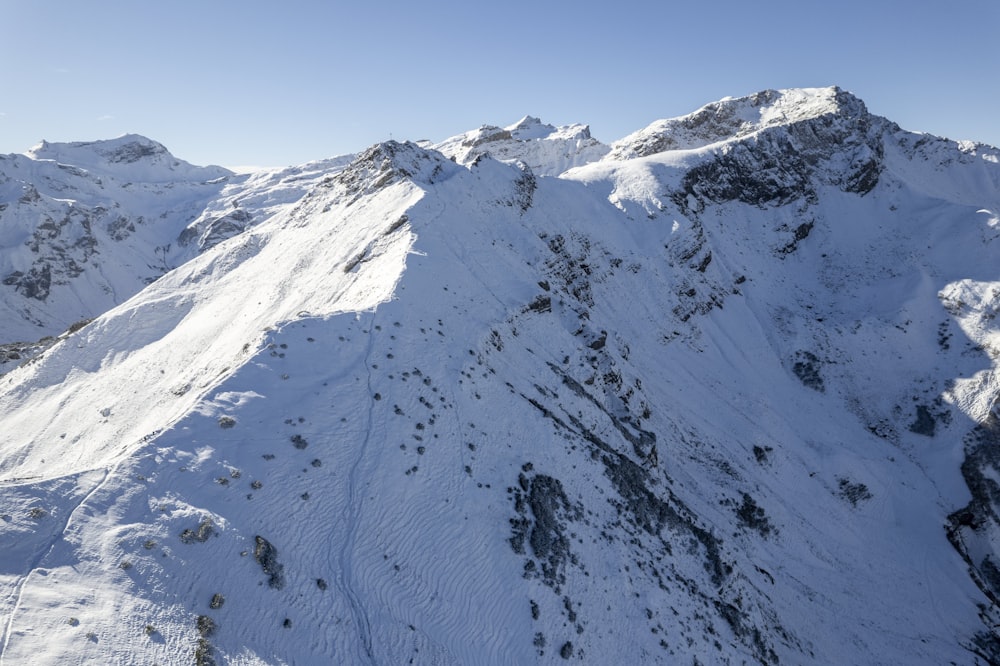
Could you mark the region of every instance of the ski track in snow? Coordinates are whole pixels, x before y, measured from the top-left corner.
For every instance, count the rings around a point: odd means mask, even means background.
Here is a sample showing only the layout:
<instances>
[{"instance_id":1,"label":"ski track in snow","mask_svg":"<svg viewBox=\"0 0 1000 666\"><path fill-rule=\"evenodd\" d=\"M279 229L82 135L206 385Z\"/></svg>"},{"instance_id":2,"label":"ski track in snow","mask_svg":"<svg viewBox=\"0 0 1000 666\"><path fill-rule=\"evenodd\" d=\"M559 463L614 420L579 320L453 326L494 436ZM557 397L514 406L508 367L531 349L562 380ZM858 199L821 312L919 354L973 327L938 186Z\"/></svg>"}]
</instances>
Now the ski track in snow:
<instances>
[{"instance_id":1,"label":"ski track in snow","mask_svg":"<svg viewBox=\"0 0 1000 666\"><path fill-rule=\"evenodd\" d=\"M372 311L368 325L368 342L363 357L363 361L366 373L366 399L368 403L364 438L357 447L357 454L351 466L347 481L348 494L347 496L346 527L338 557L339 571L342 589L349 601L358 635L367 663L376 663L373 650L370 624L366 609L356 589L355 577L359 568L354 565L353 560L360 520L364 514L364 490L359 494L359 485L363 482L359 475L359 468L371 454L369 446L375 423L373 419L374 403L372 399L370 362L374 341L374 328L375 312Z\"/></svg>"},{"instance_id":2,"label":"ski track in snow","mask_svg":"<svg viewBox=\"0 0 1000 666\"><path fill-rule=\"evenodd\" d=\"M15 588L14 600L9 609L9 613L0 642L0 664L4 663L4 658L10 638L13 623L21 603L21 597L25 587L51 553L56 543L64 538L72 525L74 517L95 493L99 491L108 479L110 474L110 470L101 470L101 477L76 505L71 508L64 520L47 543L43 545L29 563L27 573L21 576ZM81 478L89 474L85 472L75 476ZM0 492L4 489L0 485Z\"/></svg>"}]
</instances>

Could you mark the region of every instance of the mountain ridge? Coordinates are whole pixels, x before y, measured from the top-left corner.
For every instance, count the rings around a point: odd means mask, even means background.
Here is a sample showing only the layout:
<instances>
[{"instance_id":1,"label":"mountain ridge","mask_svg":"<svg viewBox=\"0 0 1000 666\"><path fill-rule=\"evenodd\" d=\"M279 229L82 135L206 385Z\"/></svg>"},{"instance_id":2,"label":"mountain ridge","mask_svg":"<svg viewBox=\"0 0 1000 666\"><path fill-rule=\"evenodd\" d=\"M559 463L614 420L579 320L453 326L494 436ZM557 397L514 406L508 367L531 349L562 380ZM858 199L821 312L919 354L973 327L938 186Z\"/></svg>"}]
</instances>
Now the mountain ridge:
<instances>
[{"instance_id":1,"label":"mountain ridge","mask_svg":"<svg viewBox=\"0 0 1000 666\"><path fill-rule=\"evenodd\" d=\"M0 580L9 613L0 657L48 662L94 658L270 663L321 658L357 663L672 662L697 659L721 663L940 662L990 663L999 653L990 613L997 513L991 493L997 294L995 267L999 176L991 150L913 135L859 111L833 116L809 106L806 119L699 146L616 159L609 152L551 178L523 157L551 157L558 166L594 148L577 128L564 132L529 117L498 134L476 130L440 151L427 144L385 142L330 166L259 176L260 191L240 183L201 220L213 220L234 201L259 201L249 224L199 252L22 367L0 376L5 523ZM779 98L847 99L840 89L816 89ZM475 135L484 151L448 154ZM266 207L268 187L286 193Z\"/></svg>"},{"instance_id":2,"label":"mountain ridge","mask_svg":"<svg viewBox=\"0 0 1000 666\"><path fill-rule=\"evenodd\" d=\"M680 117L656 121L648 126L615 142L609 159L625 159L644 156L668 150L693 150L724 141L744 138L772 127L793 125L804 122L838 118L844 120L863 119L869 116L865 103L850 93L835 87L777 90L770 89L739 98L727 98L709 104L694 112Z\"/></svg>"}]
</instances>

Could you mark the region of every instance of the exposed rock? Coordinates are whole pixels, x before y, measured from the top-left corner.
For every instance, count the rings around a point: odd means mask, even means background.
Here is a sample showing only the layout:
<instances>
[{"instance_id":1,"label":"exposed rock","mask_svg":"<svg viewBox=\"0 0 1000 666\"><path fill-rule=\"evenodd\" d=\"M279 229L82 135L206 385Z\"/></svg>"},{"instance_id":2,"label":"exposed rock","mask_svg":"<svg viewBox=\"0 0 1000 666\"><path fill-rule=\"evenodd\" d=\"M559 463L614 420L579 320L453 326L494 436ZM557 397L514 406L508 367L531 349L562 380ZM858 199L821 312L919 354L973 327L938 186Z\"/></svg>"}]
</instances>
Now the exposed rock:
<instances>
[{"instance_id":1,"label":"exposed rock","mask_svg":"<svg viewBox=\"0 0 1000 666\"><path fill-rule=\"evenodd\" d=\"M270 588L280 589L284 587L284 566L277 561L277 550L268 540L258 534L255 538L255 545L253 554L255 559L268 577L268 584Z\"/></svg>"}]
</instances>

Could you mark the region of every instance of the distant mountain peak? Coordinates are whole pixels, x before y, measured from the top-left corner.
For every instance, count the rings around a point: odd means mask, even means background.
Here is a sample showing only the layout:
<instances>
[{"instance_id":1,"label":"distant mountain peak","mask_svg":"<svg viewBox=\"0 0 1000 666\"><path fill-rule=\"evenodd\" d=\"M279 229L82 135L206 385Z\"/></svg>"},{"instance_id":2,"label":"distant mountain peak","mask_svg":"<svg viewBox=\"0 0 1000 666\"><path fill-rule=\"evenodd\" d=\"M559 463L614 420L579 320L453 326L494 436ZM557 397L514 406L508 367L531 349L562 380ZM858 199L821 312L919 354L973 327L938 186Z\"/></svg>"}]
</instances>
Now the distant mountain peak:
<instances>
[{"instance_id":1,"label":"distant mountain peak","mask_svg":"<svg viewBox=\"0 0 1000 666\"><path fill-rule=\"evenodd\" d=\"M507 128L511 130L527 128L540 125L544 125L540 118L530 115L526 115L516 123ZM550 125L545 125L548 127L553 127Z\"/></svg>"},{"instance_id":2,"label":"distant mountain peak","mask_svg":"<svg viewBox=\"0 0 1000 666\"><path fill-rule=\"evenodd\" d=\"M25 153L35 159L50 159L62 162L68 159L69 163L77 162L89 155L100 157L110 163L133 163L141 159L161 155L170 155L169 151L160 143L139 134L126 134L113 139L84 142L51 142L44 140Z\"/></svg>"},{"instance_id":3,"label":"distant mountain peak","mask_svg":"<svg viewBox=\"0 0 1000 666\"><path fill-rule=\"evenodd\" d=\"M511 133L512 138L520 140L527 140L542 139L550 136L557 131L556 127L550 124L543 123L539 118L533 116L527 115L516 123L505 128Z\"/></svg>"},{"instance_id":4,"label":"distant mountain peak","mask_svg":"<svg viewBox=\"0 0 1000 666\"><path fill-rule=\"evenodd\" d=\"M558 127L544 122L535 116L527 115L515 123L504 127L484 125L477 129L452 137L430 147L463 164L468 164L487 154L502 162L522 162L538 175L557 175L571 168L598 160L608 152L609 148L592 137L588 125L572 124Z\"/></svg>"},{"instance_id":5,"label":"distant mountain peak","mask_svg":"<svg viewBox=\"0 0 1000 666\"><path fill-rule=\"evenodd\" d=\"M212 179L233 175L230 171L219 166L201 167L192 165L174 156L163 144L138 134L126 134L113 139L79 142L51 142L44 140L26 152L26 156L35 160L47 160L95 173L120 174L124 177L145 180L149 182L169 182Z\"/></svg>"},{"instance_id":6,"label":"distant mountain peak","mask_svg":"<svg viewBox=\"0 0 1000 666\"><path fill-rule=\"evenodd\" d=\"M725 141L743 138L772 127L785 126L824 117L860 120L868 117L867 108L860 99L836 86L822 88L769 89L738 98L729 97L710 103L691 113L678 117L660 120L615 142L607 159L619 160L645 156L670 150L694 150Z\"/></svg>"}]
</instances>

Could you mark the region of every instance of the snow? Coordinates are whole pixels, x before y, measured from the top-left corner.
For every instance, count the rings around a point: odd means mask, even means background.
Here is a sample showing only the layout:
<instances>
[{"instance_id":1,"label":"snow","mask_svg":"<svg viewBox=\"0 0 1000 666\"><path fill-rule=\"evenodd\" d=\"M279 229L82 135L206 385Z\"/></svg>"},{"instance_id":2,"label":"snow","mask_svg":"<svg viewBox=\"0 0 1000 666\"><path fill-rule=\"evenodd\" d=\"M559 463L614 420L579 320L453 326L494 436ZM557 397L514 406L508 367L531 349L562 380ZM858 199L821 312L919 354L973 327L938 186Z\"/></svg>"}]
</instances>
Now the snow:
<instances>
[{"instance_id":1,"label":"snow","mask_svg":"<svg viewBox=\"0 0 1000 666\"><path fill-rule=\"evenodd\" d=\"M0 162L0 189L9 203L0 213L0 280L14 283L25 298L0 300L0 341L28 341L61 334L73 325L122 303L158 277L223 240L294 205L320 180L336 173L353 159L349 156L237 176L218 167L194 167L169 155L161 145L143 137L129 136L106 142L40 145L26 156L14 155ZM131 162L111 162L108 157L136 145L149 148L149 153ZM37 298L37 292L48 293L44 299Z\"/></svg>"},{"instance_id":2,"label":"snow","mask_svg":"<svg viewBox=\"0 0 1000 666\"><path fill-rule=\"evenodd\" d=\"M864 105L856 98L836 87L763 91L743 98L727 98L710 104L686 116L658 121L613 143L608 159L619 160L670 150L692 150L735 139L746 138L769 128L788 125L825 116L845 113L857 115L865 113Z\"/></svg>"},{"instance_id":3,"label":"snow","mask_svg":"<svg viewBox=\"0 0 1000 666\"><path fill-rule=\"evenodd\" d=\"M577 124L556 127L531 116L526 116L517 122L504 128L486 125L478 129L426 146L463 164L468 164L485 155L507 163L523 163L538 175L555 176L569 169L598 160L608 152L608 147L591 137L588 125Z\"/></svg>"},{"instance_id":4,"label":"snow","mask_svg":"<svg viewBox=\"0 0 1000 666\"><path fill-rule=\"evenodd\" d=\"M360 204L345 218L341 207L321 214L325 202L312 202L303 210L268 221L228 244L225 252L199 257L154 284L137 303L127 302L46 352L45 363L24 367L5 378L11 386L31 383L27 395L10 391L5 397L11 427L26 434L37 420L37 404L48 405L55 417L38 424L45 432L65 436L70 443L85 441L87 447L69 451L56 463L44 463L45 450L19 457L17 469L7 460L0 464L3 475L26 476L41 472L70 475L80 467L109 466L124 442L136 442L190 410L199 391L178 398L162 388L181 383L182 377L172 377L165 384L141 382L143 376L167 375L168 368L183 368L188 383L209 382L242 360L244 343L256 348L262 330L306 310L319 315L369 309L390 297L412 238L404 227L388 237L381 235L420 194L390 188L381 198ZM81 432L75 424L89 422L77 415L90 409L95 396L112 404L113 418L102 419ZM363 249L370 269L358 276L343 271L344 264ZM81 366L78 349L112 350L108 355ZM358 218L385 218L382 230L354 222ZM129 395L121 396L115 387L134 382L145 384ZM313 275L309 282L290 282L290 276ZM296 226L296 221L309 217L309 227ZM321 248L326 251L304 253L302 247ZM213 284L211 290L194 288L205 282ZM13 408L27 399L28 409ZM323 235L315 232L326 225Z\"/></svg>"},{"instance_id":5,"label":"snow","mask_svg":"<svg viewBox=\"0 0 1000 666\"><path fill-rule=\"evenodd\" d=\"M961 468L970 431L989 420L997 394L1000 291L995 244L1000 176L993 163L952 142L913 135L866 115L860 101L835 88L765 92L716 104L603 147L581 126L554 127L529 116L505 128L486 126L431 146L386 142L354 156L192 185L175 170L173 236L192 228L190 245L166 253L177 265L107 305L91 323L61 337L32 361L0 376L0 590L2 663L189 663L197 654L224 663L560 663L566 657L590 663L981 663L971 650L987 599L942 526L971 496ZM752 202L717 197L711 183L690 180L729 155L758 156L814 120L851 138L817 150L801 192ZM126 137L109 144L48 144L0 169L32 170L55 181L50 160L82 169L62 177L76 189L61 198L94 205L84 183L109 155L145 139ZM850 174L879 158L878 183L859 194ZM219 220L238 208L249 213L243 227L212 236ZM985 531L969 548L974 563L995 552ZM137 212L162 200L145 193L131 204ZM78 300L87 304L93 282L80 282Z\"/></svg>"},{"instance_id":6,"label":"snow","mask_svg":"<svg viewBox=\"0 0 1000 666\"><path fill-rule=\"evenodd\" d=\"M52 143L44 141L30 149L25 155L34 161L51 161L87 171L98 171L109 173L127 174L129 178L158 183L183 182L220 178L230 174L228 170L218 167L197 167L172 156L163 145L140 135L126 134L115 139L90 142Z\"/></svg>"}]
</instances>

